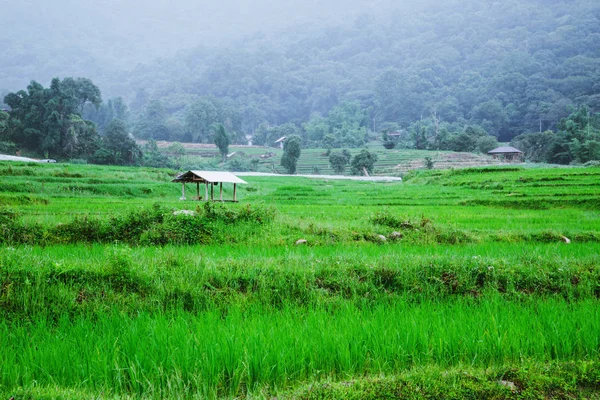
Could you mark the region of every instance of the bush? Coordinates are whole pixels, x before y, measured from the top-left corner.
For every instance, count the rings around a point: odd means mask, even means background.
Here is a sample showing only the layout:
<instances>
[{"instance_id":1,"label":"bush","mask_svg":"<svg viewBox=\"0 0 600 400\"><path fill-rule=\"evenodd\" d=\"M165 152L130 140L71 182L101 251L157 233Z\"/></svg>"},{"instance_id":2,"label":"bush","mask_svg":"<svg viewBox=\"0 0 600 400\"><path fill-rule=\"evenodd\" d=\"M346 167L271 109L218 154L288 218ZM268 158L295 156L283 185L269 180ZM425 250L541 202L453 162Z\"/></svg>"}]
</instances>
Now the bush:
<instances>
[{"instance_id":1,"label":"bush","mask_svg":"<svg viewBox=\"0 0 600 400\"><path fill-rule=\"evenodd\" d=\"M228 208L222 204L207 203L202 207L198 207L196 215L174 215L173 211L156 204L149 209L141 209L122 216L113 216L105 220L87 216L77 217L67 223L47 228L36 224L24 224L18 219L19 215L11 209L5 208L0 209L0 243L13 244L42 244L107 243L120 242L132 245L202 244L231 238L231 225L248 224L259 226L271 222L275 216L275 211L271 208L254 207L250 205L237 209Z\"/></svg>"}]
</instances>

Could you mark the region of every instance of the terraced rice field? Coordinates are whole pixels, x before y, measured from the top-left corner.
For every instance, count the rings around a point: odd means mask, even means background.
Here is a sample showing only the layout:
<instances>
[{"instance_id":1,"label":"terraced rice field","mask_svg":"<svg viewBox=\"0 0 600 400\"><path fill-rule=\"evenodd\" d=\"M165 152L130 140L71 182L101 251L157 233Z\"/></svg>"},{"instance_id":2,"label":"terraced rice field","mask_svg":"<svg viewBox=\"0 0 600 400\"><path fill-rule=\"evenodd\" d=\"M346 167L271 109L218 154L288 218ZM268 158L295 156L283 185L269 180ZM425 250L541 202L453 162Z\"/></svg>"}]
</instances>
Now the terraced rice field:
<instances>
[{"instance_id":1,"label":"terraced rice field","mask_svg":"<svg viewBox=\"0 0 600 400\"><path fill-rule=\"evenodd\" d=\"M470 167L498 165L507 165L503 162L492 158L486 155L480 155L469 153L457 153L453 152L398 149L387 150L378 142L373 142L368 145L369 150L375 152L378 158L375 170L375 175L384 175L397 176L413 169L425 169L425 158L429 157L433 159L435 169L463 168ZM244 160L259 159L259 170L284 174L285 170L280 164L282 149L253 146L230 146L230 153L236 153L233 157ZM324 149L303 149L297 167L297 174L315 174L330 175L335 174L329 163L329 158ZM179 159L182 165L195 166L205 166L207 162L219 162L220 154L214 145L190 144L184 144L187 153ZM167 142L160 142L160 147L165 149L171 144ZM349 149L352 155L359 153L361 149ZM271 153L270 157L264 158L259 157ZM349 166L346 173L350 172Z\"/></svg>"},{"instance_id":2,"label":"terraced rice field","mask_svg":"<svg viewBox=\"0 0 600 400\"><path fill-rule=\"evenodd\" d=\"M0 162L0 398L300 398L304 399L389 398L600 398L600 169L497 167L407 172L402 182L362 182L292 177L244 177L250 183L239 191L240 204L213 204L179 200L181 186L170 182L176 171L157 169ZM184 208L196 215L173 215Z\"/></svg>"}]
</instances>

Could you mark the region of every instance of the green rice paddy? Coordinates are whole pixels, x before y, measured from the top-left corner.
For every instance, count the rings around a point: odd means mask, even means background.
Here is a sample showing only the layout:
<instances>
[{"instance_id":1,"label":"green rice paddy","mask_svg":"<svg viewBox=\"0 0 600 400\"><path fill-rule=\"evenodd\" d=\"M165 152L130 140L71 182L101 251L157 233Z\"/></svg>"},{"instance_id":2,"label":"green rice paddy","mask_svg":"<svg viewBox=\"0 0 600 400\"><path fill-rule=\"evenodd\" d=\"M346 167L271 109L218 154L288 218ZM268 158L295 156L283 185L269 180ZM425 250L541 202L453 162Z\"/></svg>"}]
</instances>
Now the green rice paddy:
<instances>
[{"instance_id":1,"label":"green rice paddy","mask_svg":"<svg viewBox=\"0 0 600 400\"><path fill-rule=\"evenodd\" d=\"M600 398L600 169L481 168L408 173L402 182L370 182L289 177L243 177L249 184L237 192L240 203L205 207L203 202L179 201L182 186L170 182L174 171L138 168L0 163L0 398L420 398ZM196 216L173 216L173 210L193 210Z\"/></svg>"}]
</instances>

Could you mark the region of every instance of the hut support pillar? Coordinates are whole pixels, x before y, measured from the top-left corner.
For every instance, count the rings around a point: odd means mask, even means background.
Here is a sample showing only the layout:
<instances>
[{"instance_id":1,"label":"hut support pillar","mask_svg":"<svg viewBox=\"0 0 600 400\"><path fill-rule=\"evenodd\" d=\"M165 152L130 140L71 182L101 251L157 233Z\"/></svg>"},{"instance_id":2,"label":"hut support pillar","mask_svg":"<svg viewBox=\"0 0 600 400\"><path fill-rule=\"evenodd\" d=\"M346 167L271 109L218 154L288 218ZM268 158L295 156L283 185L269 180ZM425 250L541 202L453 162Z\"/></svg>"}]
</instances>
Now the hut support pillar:
<instances>
[{"instance_id":1,"label":"hut support pillar","mask_svg":"<svg viewBox=\"0 0 600 400\"><path fill-rule=\"evenodd\" d=\"M220 200L222 203L223 199L223 184L221 181L220 186Z\"/></svg>"},{"instance_id":2,"label":"hut support pillar","mask_svg":"<svg viewBox=\"0 0 600 400\"><path fill-rule=\"evenodd\" d=\"M233 200L234 202L238 201L236 199L236 183L234 183L233 186Z\"/></svg>"},{"instance_id":3,"label":"hut support pillar","mask_svg":"<svg viewBox=\"0 0 600 400\"><path fill-rule=\"evenodd\" d=\"M183 181L182 186L182 195L180 199L181 200L186 200L185 193L185 184Z\"/></svg>"},{"instance_id":4,"label":"hut support pillar","mask_svg":"<svg viewBox=\"0 0 600 400\"><path fill-rule=\"evenodd\" d=\"M214 201L214 183L211 183L211 201Z\"/></svg>"},{"instance_id":5,"label":"hut support pillar","mask_svg":"<svg viewBox=\"0 0 600 400\"><path fill-rule=\"evenodd\" d=\"M197 200L200 200L199 182L197 182Z\"/></svg>"},{"instance_id":6,"label":"hut support pillar","mask_svg":"<svg viewBox=\"0 0 600 400\"><path fill-rule=\"evenodd\" d=\"M208 191L208 182L205 182L205 201L209 202Z\"/></svg>"}]
</instances>

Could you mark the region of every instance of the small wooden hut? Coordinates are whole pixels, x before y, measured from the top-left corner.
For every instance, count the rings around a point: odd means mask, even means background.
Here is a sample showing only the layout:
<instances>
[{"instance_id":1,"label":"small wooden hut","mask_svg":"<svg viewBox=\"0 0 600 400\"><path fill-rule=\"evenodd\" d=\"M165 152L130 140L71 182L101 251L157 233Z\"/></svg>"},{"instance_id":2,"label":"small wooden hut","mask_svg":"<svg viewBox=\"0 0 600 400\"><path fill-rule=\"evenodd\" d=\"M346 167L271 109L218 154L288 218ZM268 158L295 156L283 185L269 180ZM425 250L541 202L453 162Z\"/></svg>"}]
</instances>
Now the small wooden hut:
<instances>
[{"instance_id":1,"label":"small wooden hut","mask_svg":"<svg viewBox=\"0 0 600 400\"><path fill-rule=\"evenodd\" d=\"M220 188L220 196L219 201L223 201L223 183L229 183L233 184L233 202L237 202L236 194L237 184L246 184L248 183L229 172L213 171L203 171L191 170L177 176L172 182L178 182L182 183L182 195L181 200L186 200L185 191L185 183L196 183L197 195L193 200L201 200L200 191L200 184L205 184L205 201L209 201L209 184L210 186L210 200L215 202L214 195L214 187L217 183Z\"/></svg>"},{"instance_id":2,"label":"small wooden hut","mask_svg":"<svg viewBox=\"0 0 600 400\"><path fill-rule=\"evenodd\" d=\"M494 159L500 159L505 161L514 162L518 162L523 161L523 153L519 150L513 147L507 146L499 147L488 152Z\"/></svg>"}]
</instances>

